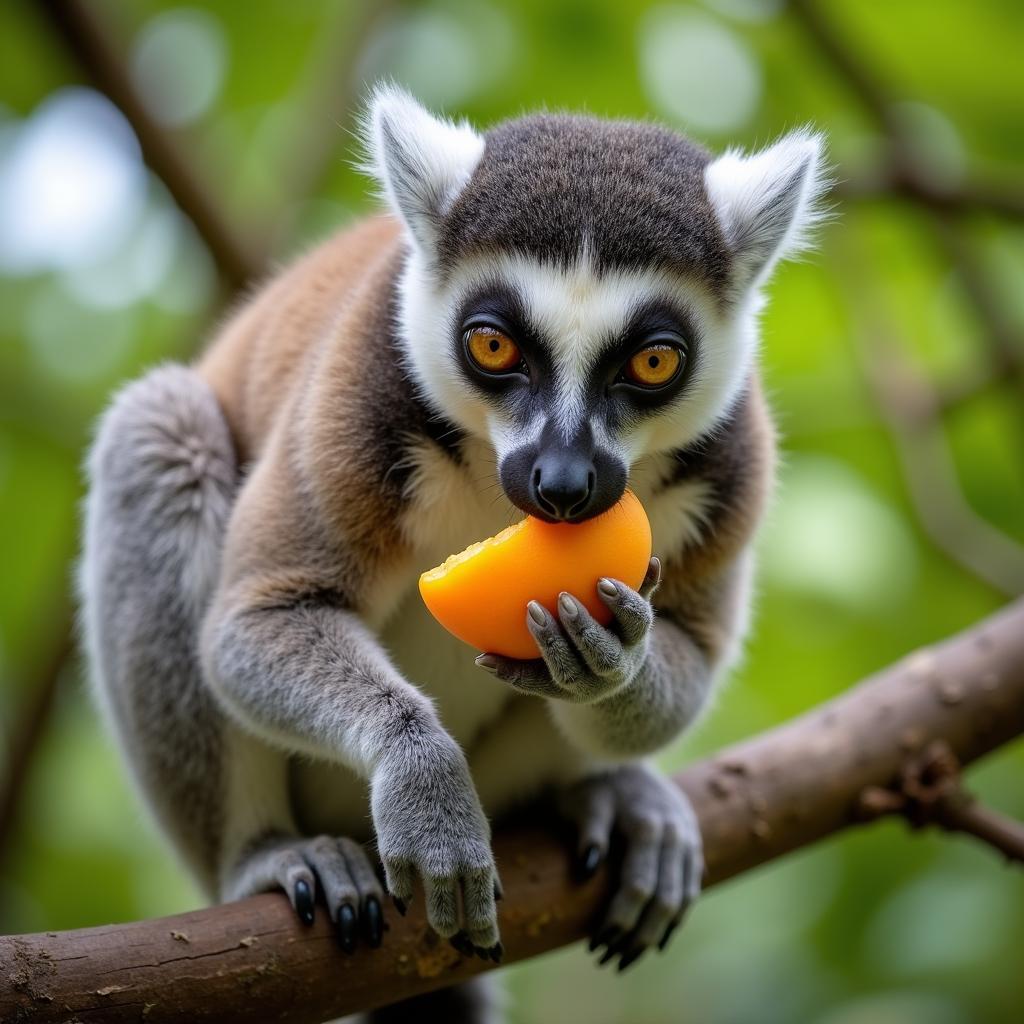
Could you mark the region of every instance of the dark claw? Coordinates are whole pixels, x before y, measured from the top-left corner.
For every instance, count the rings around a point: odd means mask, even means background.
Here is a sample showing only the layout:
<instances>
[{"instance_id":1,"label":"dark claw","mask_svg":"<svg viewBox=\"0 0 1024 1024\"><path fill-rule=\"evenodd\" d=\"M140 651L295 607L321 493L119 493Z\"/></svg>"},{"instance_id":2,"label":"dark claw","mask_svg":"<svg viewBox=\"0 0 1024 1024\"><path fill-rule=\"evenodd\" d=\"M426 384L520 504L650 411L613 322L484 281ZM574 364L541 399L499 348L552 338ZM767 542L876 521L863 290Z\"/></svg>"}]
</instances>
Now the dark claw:
<instances>
[{"instance_id":1,"label":"dark claw","mask_svg":"<svg viewBox=\"0 0 1024 1024\"><path fill-rule=\"evenodd\" d=\"M464 931L458 932L449 939L450 945L463 956L469 957L474 955L475 947Z\"/></svg>"},{"instance_id":2,"label":"dark claw","mask_svg":"<svg viewBox=\"0 0 1024 1024\"><path fill-rule=\"evenodd\" d=\"M605 951L598 962L598 966L604 966L617 955L619 954L620 950L618 945L612 943Z\"/></svg>"},{"instance_id":3,"label":"dark claw","mask_svg":"<svg viewBox=\"0 0 1024 1024\"><path fill-rule=\"evenodd\" d=\"M503 891L498 883L496 882L493 888L494 898L496 902L500 902L504 897Z\"/></svg>"},{"instance_id":4,"label":"dark claw","mask_svg":"<svg viewBox=\"0 0 1024 1024\"><path fill-rule=\"evenodd\" d=\"M503 958L504 952L502 944L500 942L488 950L488 954L491 960L495 963L501 963Z\"/></svg>"},{"instance_id":5,"label":"dark claw","mask_svg":"<svg viewBox=\"0 0 1024 1024\"><path fill-rule=\"evenodd\" d=\"M473 951L476 956L482 960L489 961L490 957L488 948L474 946Z\"/></svg>"},{"instance_id":6,"label":"dark claw","mask_svg":"<svg viewBox=\"0 0 1024 1024\"><path fill-rule=\"evenodd\" d=\"M392 899L395 907L401 916L406 916L407 912L407 907L404 901L393 895Z\"/></svg>"},{"instance_id":7,"label":"dark claw","mask_svg":"<svg viewBox=\"0 0 1024 1024\"><path fill-rule=\"evenodd\" d=\"M304 880L298 880L295 886L295 906L298 916L304 925L312 925L314 921L314 905L313 896L309 884Z\"/></svg>"},{"instance_id":8,"label":"dark claw","mask_svg":"<svg viewBox=\"0 0 1024 1024\"><path fill-rule=\"evenodd\" d=\"M578 881L584 882L593 877L602 860L602 852L596 844L589 844L579 856L576 863L576 873Z\"/></svg>"},{"instance_id":9,"label":"dark claw","mask_svg":"<svg viewBox=\"0 0 1024 1024\"><path fill-rule=\"evenodd\" d=\"M617 969L620 973L624 971L644 954L647 948L646 946L630 947L623 953Z\"/></svg>"},{"instance_id":10,"label":"dark claw","mask_svg":"<svg viewBox=\"0 0 1024 1024\"><path fill-rule=\"evenodd\" d=\"M664 934L657 947L659 952L664 951L668 944L681 919L677 918L668 925Z\"/></svg>"},{"instance_id":11,"label":"dark claw","mask_svg":"<svg viewBox=\"0 0 1024 1024\"><path fill-rule=\"evenodd\" d=\"M380 903L376 896L368 896L365 901L362 918L363 922L365 939L370 948L377 948L381 945L383 936L383 917Z\"/></svg>"},{"instance_id":12,"label":"dark claw","mask_svg":"<svg viewBox=\"0 0 1024 1024\"><path fill-rule=\"evenodd\" d=\"M338 910L338 927L342 949L349 955L355 951L357 939L357 916L354 908L348 904L344 904Z\"/></svg>"},{"instance_id":13,"label":"dark claw","mask_svg":"<svg viewBox=\"0 0 1024 1024\"><path fill-rule=\"evenodd\" d=\"M593 952L603 945L613 946L622 933L622 929L616 925L611 925L604 928L590 940L589 946L589 950Z\"/></svg>"}]
</instances>

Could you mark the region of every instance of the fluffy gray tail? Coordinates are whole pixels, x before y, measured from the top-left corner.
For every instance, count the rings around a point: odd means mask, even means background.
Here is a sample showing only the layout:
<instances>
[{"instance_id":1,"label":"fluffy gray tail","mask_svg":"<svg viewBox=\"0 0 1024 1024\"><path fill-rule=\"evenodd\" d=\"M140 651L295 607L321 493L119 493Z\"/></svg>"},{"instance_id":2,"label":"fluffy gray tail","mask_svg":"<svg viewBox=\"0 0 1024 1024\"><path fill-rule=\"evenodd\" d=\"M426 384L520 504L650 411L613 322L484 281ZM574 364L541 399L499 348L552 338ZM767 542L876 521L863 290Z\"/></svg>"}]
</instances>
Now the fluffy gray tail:
<instances>
[{"instance_id":1,"label":"fluffy gray tail","mask_svg":"<svg viewBox=\"0 0 1024 1024\"><path fill-rule=\"evenodd\" d=\"M211 390L195 372L180 366L167 364L124 388L103 416L87 464L89 491L85 503L84 545L79 577L82 629L94 690L141 790L158 819L205 886L212 886L219 826L218 775L220 770L221 716L202 682L197 655L197 638L202 617L218 575L221 547L239 476L227 423Z\"/></svg>"}]
</instances>

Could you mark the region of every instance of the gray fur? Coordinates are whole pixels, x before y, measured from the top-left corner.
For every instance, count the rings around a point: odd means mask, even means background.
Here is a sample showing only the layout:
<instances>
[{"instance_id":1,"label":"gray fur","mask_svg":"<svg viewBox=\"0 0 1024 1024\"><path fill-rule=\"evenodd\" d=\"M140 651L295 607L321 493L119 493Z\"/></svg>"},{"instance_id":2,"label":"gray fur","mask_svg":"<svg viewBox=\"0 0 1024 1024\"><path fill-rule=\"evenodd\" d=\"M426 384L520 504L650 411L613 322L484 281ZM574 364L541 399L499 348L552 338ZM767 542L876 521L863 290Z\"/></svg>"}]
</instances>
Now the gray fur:
<instances>
[{"instance_id":1,"label":"gray fur","mask_svg":"<svg viewBox=\"0 0 1024 1024\"><path fill-rule=\"evenodd\" d=\"M440 263L448 268L476 252L515 250L555 264L570 265L588 244L600 268L660 267L693 274L721 291L730 274L730 254L704 186L703 173L711 158L704 148L658 125L567 115L539 114L503 123L486 132L484 155L444 221L438 243Z\"/></svg>"}]
</instances>

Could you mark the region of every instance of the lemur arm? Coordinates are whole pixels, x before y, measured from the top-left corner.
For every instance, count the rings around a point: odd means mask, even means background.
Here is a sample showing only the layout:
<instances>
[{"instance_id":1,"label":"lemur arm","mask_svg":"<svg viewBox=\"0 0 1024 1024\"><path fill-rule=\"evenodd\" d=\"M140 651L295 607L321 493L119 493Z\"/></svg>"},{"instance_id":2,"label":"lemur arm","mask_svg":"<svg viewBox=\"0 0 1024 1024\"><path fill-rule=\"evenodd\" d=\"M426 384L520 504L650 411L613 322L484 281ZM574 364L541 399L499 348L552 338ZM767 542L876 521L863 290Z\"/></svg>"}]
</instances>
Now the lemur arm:
<instances>
[{"instance_id":1,"label":"lemur arm","mask_svg":"<svg viewBox=\"0 0 1024 1024\"><path fill-rule=\"evenodd\" d=\"M460 927L458 892L462 892L464 926L474 945L486 950L497 948L495 893L500 888L490 847L490 832L461 749L443 727L428 699L393 668L363 617L367 593L381 566L357 562L355 554L326 527L283 456L274 464L261 463L240 494L229 528L220 588L204 624L201 646L206 679L227 713L249 731L286 750L345 763L369 780L372 818L390 893L400 903L412 900L415 876L422 878L430 923L441 935L453 935ZM352 545L364 559L373 547Z\"/></svg>"},{"instance_id":2,"label":"lemur arm","mask_svg":"<svg viewBox=\"0 0 1024 1024\"><path fill-rule=\"evenodd\" d=\"M343 542L332 539L299 497L301 485L285 460L269 457L259 464L238 497L226 539L221 581L204 625L201 648L207 679L226 711L246 729L285 749L344 763L369 778L384 754L403 738L443 744L447 737L428 699L397 672L356 609L365 603L366 574L354 551L342 550Z\"/></svg>"}]
</instances>

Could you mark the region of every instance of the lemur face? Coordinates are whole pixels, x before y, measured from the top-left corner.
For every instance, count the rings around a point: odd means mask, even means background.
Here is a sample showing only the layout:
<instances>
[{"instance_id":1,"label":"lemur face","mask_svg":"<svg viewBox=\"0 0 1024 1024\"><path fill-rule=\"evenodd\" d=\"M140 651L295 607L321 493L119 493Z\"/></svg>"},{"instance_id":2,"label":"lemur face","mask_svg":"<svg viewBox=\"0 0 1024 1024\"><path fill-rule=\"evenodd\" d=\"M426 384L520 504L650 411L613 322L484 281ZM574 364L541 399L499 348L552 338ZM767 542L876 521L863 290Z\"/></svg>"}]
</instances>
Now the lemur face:
<instances>
[{"instance_id":1,"label":"lemur face","mask_svg":"<svg viewBox=\"0 0 1024 1024\"><path fill-rule=\"evenodd\" d=\"M617 501L638 458L693 443L725 417L744 388L756 349L758 289L775 261L799 242L821 188L818 139L804 131L755 157L727 153L716 161L684 137L653 125L544 114L503 123L481 137L467 126L436 120L402 92L386 88L375 95L368 132L374 172L409 232L410 249L401 277L399 311L402 340L413 381L436 412L492 444L501 485L513 504L543 519L577 521L599 514Z\"/></svg>"}]
</instances>

